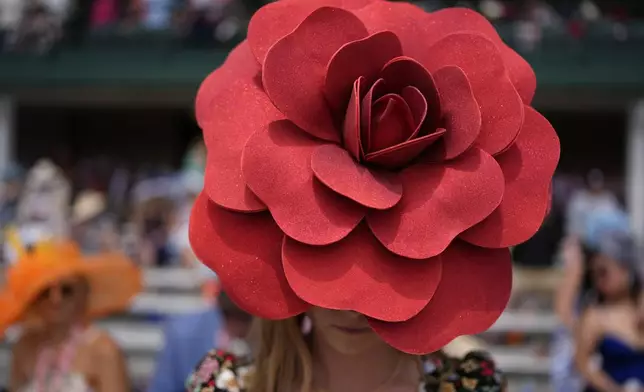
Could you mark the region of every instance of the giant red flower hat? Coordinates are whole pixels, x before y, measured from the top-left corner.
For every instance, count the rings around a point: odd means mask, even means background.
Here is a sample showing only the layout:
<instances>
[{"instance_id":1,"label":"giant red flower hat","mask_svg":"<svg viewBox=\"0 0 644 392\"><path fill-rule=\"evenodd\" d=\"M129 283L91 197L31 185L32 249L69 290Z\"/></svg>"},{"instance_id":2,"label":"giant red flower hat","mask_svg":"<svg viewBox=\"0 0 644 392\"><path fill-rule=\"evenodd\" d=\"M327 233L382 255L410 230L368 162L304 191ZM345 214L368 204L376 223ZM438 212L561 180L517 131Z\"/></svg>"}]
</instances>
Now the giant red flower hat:
<instances>
[{"instance_id":1,"label":"giant red flower hat","mask_svg":"<svg viewBox=\"0 0 644 392\"><path fill-rule=\"evenodd\" d=\"M528 239L538 230L548 211L551 179L559 158L559 140L549 122L530 106L536 84L534 73L525 60L503 43L491 24L481 15L466 9L448 9L428 14L412 4L377 0L283 0L263 6L251 19L247 40L233 50L223 65L204 80L197 97L196 111L208 151L205 185L192 213L190 236L196 255L217 273L226 292L242 308L262 318L283 319L305 312L310 306L356 311L365 315L374 331L390 345L409 353L433 352L459 335L477 333L489 328L505 309L511 290L512 274L509 248Z\"/></svg>"}]
</instances>

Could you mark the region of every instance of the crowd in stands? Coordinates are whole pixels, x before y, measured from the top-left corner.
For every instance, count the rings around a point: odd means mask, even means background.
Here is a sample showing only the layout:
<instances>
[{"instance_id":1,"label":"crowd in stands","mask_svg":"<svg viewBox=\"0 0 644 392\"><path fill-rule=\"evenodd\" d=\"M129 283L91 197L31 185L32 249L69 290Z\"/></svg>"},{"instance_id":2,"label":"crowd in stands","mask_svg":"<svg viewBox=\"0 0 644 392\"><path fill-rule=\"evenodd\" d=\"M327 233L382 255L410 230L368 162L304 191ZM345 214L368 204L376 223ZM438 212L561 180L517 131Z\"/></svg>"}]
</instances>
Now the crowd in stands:
<instances>
[{"instance_id":1,"label":"crowd in stands","mask_svg":"<svg viewBox=\"0 0 644 392\"><path fill-rule=\"evenodd\" d=\"M130 35L134 33L159 32L171 32L180 37L184 37L188 43L206 46L234 41L243 34L250 14L242 2L235 0L0 0L0 37L2 50L14 52L47 52L59 43L75 45L81 44L88 33L115 35Z\"/></svg>"},{"instance_id":2,"label":"crowd in stands","mask_svg":"<svg viewBox=\"0 0 644 392\"><path fill-rule=\"evenodd\" d=\"M167 266L193 266L194 260L188 241L188 219L192 202L202 187L205 152L202 144L198 143L187 153L182 170L177 171L158 169L132 171L107 167L99 161L83 162L71 169L58 167L50 160L40 160L31 168L26 170L14 165L5 170L1 192L0 213L0 225L3 230L11 226L30 227L47 226L49 231L66 231L79 243L84 252L89 254L113 250L125 251L129 256L146 266L162 267Z\"/></svg>"},{"instance_id":3,"label":"crowd in stands","mask_svg":"<svg viewBox=\"0 0 644 392\"><path fill-rule=\"evenodd\" d=\"M268 0L0 0L0 50L14 52L47 52L60 43L80 44L89 33L115 35L130 35L134 33L165 32L184 39L186 45L204 47L233 44L243 37L246 25L253 11ZM619 41L629 40L634 34L628 27L630 21L644 19L644 9L642 2L631 0L523 0L519 1L499 0L416 0L417 4L428 10L434 10L449 6L462 6L476 9L495 23L509 25L510 40L520 49L525 51L534 50L548 34L562 35L575 39L582 38L597 29L603 35Z\"/></svg>"}]
</instances>

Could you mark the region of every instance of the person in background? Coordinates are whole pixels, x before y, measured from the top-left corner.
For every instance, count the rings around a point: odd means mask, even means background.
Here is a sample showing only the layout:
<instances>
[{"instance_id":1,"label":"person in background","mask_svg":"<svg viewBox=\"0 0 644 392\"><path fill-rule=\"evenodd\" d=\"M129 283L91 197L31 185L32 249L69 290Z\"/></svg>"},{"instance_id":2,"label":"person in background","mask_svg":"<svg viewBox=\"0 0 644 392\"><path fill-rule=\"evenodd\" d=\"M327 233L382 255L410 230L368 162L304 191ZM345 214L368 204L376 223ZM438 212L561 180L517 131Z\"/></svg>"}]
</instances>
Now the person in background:
<instances>
[{"instance_id":1,"label":"person in background","mask_svg":"<svg viewBox=\"0 0 644 392\"><path fill-rule=\"evenodd\" d=\"M177 212L170 231L169 244L180 259L180 265L187 267L195 267L195 265L200 265L193 252L189 240L189 224L190 214L193 205L199 193L203 187L203 172L193 169L189 169L180 174L180 181L183 185L185 193L177 202Z\"/></svg>"},{"instance_id":2,"label":"person in background","mask_svg":"<svg viewBox=\"0 0 644 392\"><path fill-rule=\"evenodd\" d=\"M580 318L575 342L577 367L588 383L587 392L627 392L644 390L644 332L639 327L640 318L638 314L642 291L639 260L634 242L629 232L622 230L609 229L597 232L597 242L584 243L587 247L587 274L591 289L589 293L591 297ZM594 361L594 354L602 355L601 368Z\"/></svg>"},{"instance_id":3,"label":"person in background","mask_svg":"<svg viewBox=\"0 0 644 392\"><path fill-rule=\"evenodd\" d=\"M3 51L10 42L8 42L18 27L21 19L24 5L24 0L0 0L0 51Z\"/></svg>"},{"instance_id":4,"label":"person in background","mask_svg":"<svg viewBox=\"0 0 644 392\"><path fill-rule=\"evenodd\" d=\"M100 392L129 392L129 382L124 357L117 345L110 336L92 325L95 319L127 308L131 299L140 291L142 282L140 272L130 260L117 254L103 254L89 257L83 256L74 242L48 237L32 242L24 242L18 231L10 231L7 237L13 251L5 285L0 287L0 338L12 326L20 326L22 331L16 342L8 332L6 336L13 340L10 385L11 392L85 392L89 390Z\"/></svg>"},{"instance_id":5,"label":"person in background","mask_svg":"<svg viewBox=\"0 0 644 392\"><path fill-rule=\"evenodd\" d=\"M0 229L4 229L8 225L12 223L16 220L19 198L22 190L24 175L23 169L17 165L10 165L3 174L0 201Z\"/></svg>"},{"instance_id":6,"label":"person in background","mask_svg":"<svg viewBox=\"0 0 644 392\"><path fill-rule=\"evenodd\" d=\"M199 361L208 351L212 347L222 347L239 355L247 355L249 350L245 340L249 332L252 319L250 315L239 309L221 290L213 291L210 284L217 279L211 278L204 283L204 294L209 297L210 307L202 312L177 316L168 320L165 332L165 345L158 357L155 370L148 388L148 392L185 392L185 380ZM212 277L211 272L207 271Z\"/></svg>"},{"instance_id":7,"label":"person in background","mask_svg":"<svg viewBox=\"0 0 644 392\"><path fill-rule=\"evenodd\" d=\"M575 351L573 335L576 328L580 297L583 297L582 290L582 284L584 272L584 258L579 241L576 237L569 237L563 243L561 255L563 263L562 279L555 292L554 304L555 312L559 319L560 324L554 332L551 349L551 356L550 379L553 392L579 392L582 388L582 381L574 365L574 355Z\"/></svg>"},{"instance_id":8,"label":"person in background","mask_svg":"<svg viewBox=\"0 0 644 392\"><path fill-rule=\"evenodd\" d=\"M587 266L590 249L598 249L605 233L627 233L631 230L627 214L623 209L609 208L601 208L590 213L584 221L583 235L581 237L571 236L567 237L563 243L561 255L563 263L563 277L555 292L554 307L561 324L554 334L551 356L551 379L553 390L557 392L573 392L581 390L583 384L574 363L575 343L573 336L578 327L578 315L588 304L593 302L596 294Z\"/></svg>"},{"instance_id":9,"label":"person in background","mask_svg":"<svg viewBox=\"0 0 644 392\"><path fill-rule=\"evenodd\" d=\"M572 198L568 206L566 213L566 236L570 236L579 238L584 235L586 227L586 219L596 211L604 209L611 210L619 210L619 202L613 193L606 189L604 175L602 171L598 169L593 169L588 174L586 178L586 188L575 193Z\"/></svg>"},{"instance_id":10,"label":"person in background","mask_svg":"<svg viewBox=\"0 0 644 392\"><path fill-rule=\"evenodd\" d=\"M32 168L28 171L18 205L17 218L14 225L22 231L27 228L48 233L57 238L66 238L69 234L69 225L71 193L71 185L60 168L47 159L43 159L36 162Z\"/></svg>"},{"instance_id":11,"label":"person in background","mask_svg":"<svg viewBox=\"0 0 644 392\"><path fill-rule=\"evenodd\" d=\"M120 240L114 220L107 214L107 203L105 195L101 192L90 190L85 190L78 194L73 204L71 222L73 237L78 242L84 254L92 254L112 251L116 251L120 249Z\"/></svg>"}]
</instances>

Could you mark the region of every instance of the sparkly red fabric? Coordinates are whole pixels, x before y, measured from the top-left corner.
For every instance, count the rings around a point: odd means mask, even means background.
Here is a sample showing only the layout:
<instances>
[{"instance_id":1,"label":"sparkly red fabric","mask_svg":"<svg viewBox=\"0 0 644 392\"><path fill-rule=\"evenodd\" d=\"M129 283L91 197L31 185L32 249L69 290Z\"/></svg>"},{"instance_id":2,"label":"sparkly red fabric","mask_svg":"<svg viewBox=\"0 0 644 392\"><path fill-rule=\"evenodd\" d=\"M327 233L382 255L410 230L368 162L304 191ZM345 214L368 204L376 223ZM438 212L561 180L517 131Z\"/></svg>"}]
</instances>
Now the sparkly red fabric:
<instances>
[{"instance_id":1,"label":"sparkly red fabric","mask_svg":"<svg viewBox=\"0 0 644 392\"><path fill-rule=\"evenodd\" d=\"M374 331L392 346L410 353L434 352L458 335L477 333L489 328L502 312L510 296L512 274L509 248L528 239L538 230L548 211L551 179L559 158L559 140L549 122L530 106L536 84L534 73L525 60L503 43L491 24L474 11L457 8L428 13L408 3L373 0L283 0L265 5L251 19L247 40L233 50L224 64L204 80L196 99L196 111L208 151L205 185L192 213L190 236L196 255L219 275L224 289L239 306L258 316L277 319L291 317L314 306L359 312L367 316Z\"/></svg>"}]
</instances>

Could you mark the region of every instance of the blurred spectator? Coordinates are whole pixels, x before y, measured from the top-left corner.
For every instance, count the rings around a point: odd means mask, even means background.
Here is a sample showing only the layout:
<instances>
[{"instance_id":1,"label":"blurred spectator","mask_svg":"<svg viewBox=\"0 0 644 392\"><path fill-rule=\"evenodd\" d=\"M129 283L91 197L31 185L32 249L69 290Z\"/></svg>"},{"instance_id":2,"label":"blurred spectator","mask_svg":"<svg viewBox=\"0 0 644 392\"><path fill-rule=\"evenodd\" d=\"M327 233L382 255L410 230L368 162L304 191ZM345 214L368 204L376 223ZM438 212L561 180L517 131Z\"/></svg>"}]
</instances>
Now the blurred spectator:
<instances>
[{"instance_id":1,"label":"blurred spectator","mask_svg":"<svg viewBox=\"0 0 644 392\"><path fill-rule=\"evenodd\" d=\"M0 45L4 47L10 37L17 29L22 18L24 4L24 0L0 0Z\"/></svg>"},{"instance_id":2,"label":"blurred spectator","mask_svg":"<svg viewBox=\"0 0 644 392\"><path fill-rule=\"evenodd\" d=\"M84 254L93 254L120 250L120 240L117 232L116 223L107 210L107 204L105 196L101 192L93 191L83 191L77 196L72 209L72 216L71 221L74 240L78 242Z\"/></svg>"},{"instance_id":3,"label":"blurred spectator","mask_svg":"<svg viewBox=\"0 0 644 392\"><path fill-rule=\"evenodd\" d=\"M252 317L238 307L221 291L211 308L203 312L178 316L170 319L166 325L165 334L165 345L158 357L155 371L148 388L148 392L180 392L185 391L185 382L193 369L208 351L214 347L229 351L242 357L251 353L246 340L251 325Z\"/></svg>"},{"instance_id":4,"label":"blurred spectator","mask_svg":"<svg viewBox=\"0 0 644 392\"><path fill-rule=\"evenodd\" d=\"M203 172L195 170L186 170L181 177L186 193L185 197L178 203L178 210L174 219L169 240L172 248L176 250L183 266L193 267L198 263L192 250L189 239L189 223L192 207L198 195L201 191L203 187Z\"/></svg>"},{"instance_id":5,"label":"blurred spectator","mask_svg":"<svg viewBox=\"0 0 644 392\"><path fill-rule=\"evenodd\" d=\"M11 49L18 51L25 51L30 52L43 53L51 49L63 36L63 24L67 15L69 4L63 0L25 0L20 21L8 42Z\"/></svg>"},{"instance_id":6,"label":"blurred spectator","mask_svg":"<svg viewBox=\"0 0 644 392\"><path fill-rule=\"evenodd\" d=\"M598 169L593 169L588 174L586 178L586 188L577 192L571 199L566 215L566 235L579 238L584 235L588 217L595 212L602 209L615 210L619 209L618 201L615 195L605 188L605 183L604 174Z\"/></svg>"},{"instance_id":7,"label":"blurred spectator","mask_svg":"<svg viewBox=\"0 0 644 392\"><path fill-rule=\"evenodd\" d=\"M2 230L8 225L14 222L17 216L18 204L19 199L22 189L24 177L24 172L22 168L15 164L11 164L5 171L3 175L0 201L0 230Z\"/></svg>"},{"instance_id":8,"label":"blurred spectator","mask_svg":"<svg viewBox=\"0 0 644 392\"><path fill-rule=\"evenodd\" d=\"M584 257L579 239L574 237L568 237L563 244L562 252L563 262L562 278L555 292L554 304L555 310L561 324L555 331L552 342L550 375L553 392L580 392L583 384L574 364L574 356L575 350L573 337L584 294L582 285L584 277Z\"/></svg>"},{"instance_id":9,"label":"blurred spectator","mask_svg":"<svg viewBox=\"0 0 644 392\"><path fill-rule=\"evenodd\" d=\"M580 319L576 345L576 363L579 370L584 376L588 384L587 392L616 391L641 391L644 386L644 354L641 350L641 343L644 338L644 332L639 327L638 302L642 297L642 279L640 273L640 261L631 236L623 231L607 227L599 237L599 242L590 248L587 257L588 274L593 294L592 301L584 311ZM599 368L593 359L596 354L601 355L602 360Z\"/></svg>"},{"instance_id":10,"label":"blurred spectator","mask_svg":"<svg viewBox=\"0 0 644 392\"><path fill-rule=\"evenodd\" d=\"M12 348L10 387L11 391L62 391L77 392L91 390L107 392L129 392L129 383L124 357L110 336L89 324L93 319L125 308L132 297L137 294L141 286L141 276L135 267L126 259L119 256L103 255L88 260L83 257L74 244L60 240L50 241L43 237L27 242L18 230L8 233L8 241L15 257L10 264L7 284L0 288L0 335L4 335L8 327L19 324L22 330L19 340Z\"/></svg>"},{"instance_id":11,"label":"blurred spectator","mask_svg":"<svg viewBox=\"0 0 644 392\"><path fill-rule=\"evenodd\" d=\"M144 12L143 25L146 29L155 30L168 30L171 26L173 12L178 4L178 0L142 0Z\"/></svg>"},{"instance_id":12,"label":"blurred spectator","mask_svg":"<svg viewBox=\"0 0 644 392\"><path fill-rule=\"evenodd\" d=\"M91 12L91 26L96 29L106 27L110 27L114 25L117 21L119 16L118 9L118 5L117 0L94 0Z\"/></svg>"},{"instance_id":13,"label":"blurred spectator","mask_svg":"<svg viewBox=\"0 0 644 392\"><path fill-rule=\"evenodd\" d=\"M141 240L140 245L140 261L147 266L157 266L161 267L173 265L178 260L176 250L171 247L168 241L173 218L175 213L173 200L166 197L157 196L141 201L137 208L136 219L137 229Z\"/></svg>"},{"instance_id":14,"label":"blurred spectator","mask_svg":"<svg viewBox=\"0 0 644 392\"><path fill-rule=\"evenodd\" d=\"M27 174L23 191L18 204L18 213L15 225L22 230L28 228L41 232L47 232L57 238L66 238L69 234L69 226L71 191L71 186L61 170L50 161L45 159L37 161Z\"/></svg>"}]
</instances>

